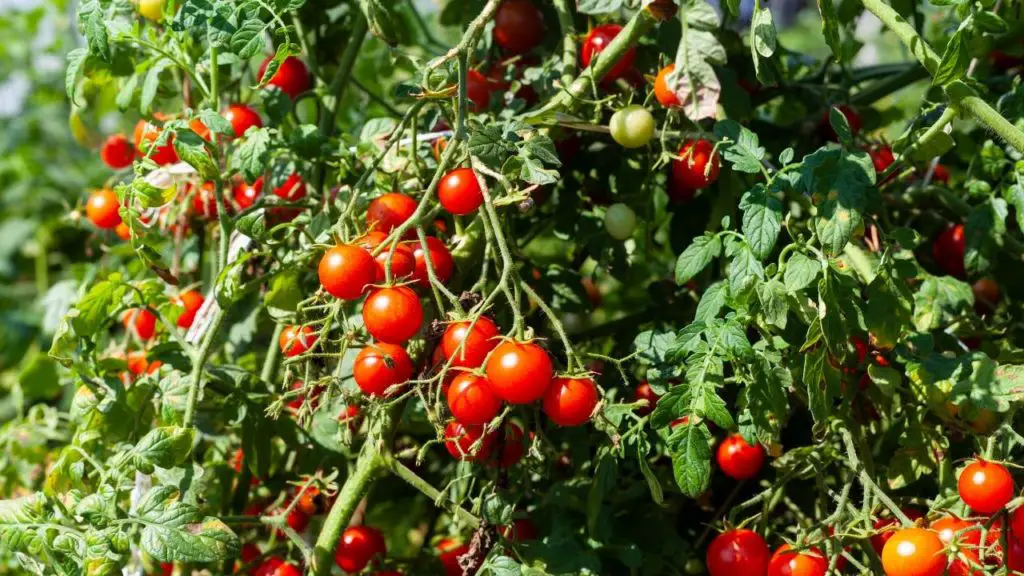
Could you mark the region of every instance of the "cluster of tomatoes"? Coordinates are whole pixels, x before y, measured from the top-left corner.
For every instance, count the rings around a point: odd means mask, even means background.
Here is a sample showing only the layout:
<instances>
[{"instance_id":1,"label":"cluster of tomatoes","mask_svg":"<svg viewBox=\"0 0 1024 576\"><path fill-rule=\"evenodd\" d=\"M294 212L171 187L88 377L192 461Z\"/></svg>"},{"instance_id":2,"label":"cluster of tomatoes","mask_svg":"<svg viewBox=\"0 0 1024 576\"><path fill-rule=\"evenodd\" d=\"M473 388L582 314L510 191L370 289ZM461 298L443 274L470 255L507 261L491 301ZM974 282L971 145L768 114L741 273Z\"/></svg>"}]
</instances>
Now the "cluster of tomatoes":
<instances>
[{"instance_id":1,"label":"cluster of tomatoes","mask_svg":"<svg viewBox=\"0 0 1024 576\"><path fill-rule=\"evenodd\" d=\"M883 518L876 521L870 543L880 558L886 576L972 576L983 573L984 564L1004 565L1011 571L1024 571L1024 507L1019 507L1009 514L1009 532L1004 539L1002 532L1006 506L1013 499L1015 490L1012 476L1003 464L977 459L966 466L959 477L958 491L962 501L982 519L963 519L950 515L945 515L925 524L925 515L914 509L903 509L903 515L916 524L910 527L900 527L894 518ZM755 532L747 529L731 529L713 539L707 551L707 567L711 576L731 576L735 574L777 576L825 576L830 563L819 547L809 544L796 547L784 544L772 554L763 538ZM836 567L841 571L846 565L845 557L836 558ZM990 550L982 562L981 550ZM1007 550L1002 550L1005 539Z\"/></svg>"}]
</instances>

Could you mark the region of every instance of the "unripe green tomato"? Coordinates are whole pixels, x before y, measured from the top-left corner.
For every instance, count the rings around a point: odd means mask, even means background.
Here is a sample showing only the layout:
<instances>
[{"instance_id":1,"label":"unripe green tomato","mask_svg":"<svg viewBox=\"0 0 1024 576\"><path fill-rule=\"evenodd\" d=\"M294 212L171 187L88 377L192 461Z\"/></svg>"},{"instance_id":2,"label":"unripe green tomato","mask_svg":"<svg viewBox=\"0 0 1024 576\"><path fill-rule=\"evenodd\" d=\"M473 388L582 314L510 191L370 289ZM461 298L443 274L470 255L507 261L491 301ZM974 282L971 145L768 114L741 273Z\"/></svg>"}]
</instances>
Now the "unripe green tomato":
<instances>
[{"instance_id":1,"label":"unripe green tomato","mask_svg":"<svg viewBox=\"0 0 1024 576\"><path fill-rule=\"evenodd\" d=\"M638 105L632 105L619 110L613 114L609 126L613 139L622 146L626 148L637 148L646 145L654 135L655 127L655 120L649 111Z\"/></svg>"},{"instance_id":2,"label":"unripe green tomato","mask_svg":"<svg viewBox=\"0 0 1024 576\"><path fill-rule=\"evenodd\" d=\"M684 570L687 574L693 575L704 574L704 564L699 559L695 558L691 558L685 563Z\"/></svg>"},{"instance_id":3,"label":"unripe green tomato","mask_svg":"<svg viewBox=\"0 0 1024 576\"><path fill-rule=\"evenodd\" d=\"M605 228L612 237L618 240L624 240L630 237L636 225L636 213L626 204L618 203L608 207L605 217Z\"/></svg>"}]
</instances>

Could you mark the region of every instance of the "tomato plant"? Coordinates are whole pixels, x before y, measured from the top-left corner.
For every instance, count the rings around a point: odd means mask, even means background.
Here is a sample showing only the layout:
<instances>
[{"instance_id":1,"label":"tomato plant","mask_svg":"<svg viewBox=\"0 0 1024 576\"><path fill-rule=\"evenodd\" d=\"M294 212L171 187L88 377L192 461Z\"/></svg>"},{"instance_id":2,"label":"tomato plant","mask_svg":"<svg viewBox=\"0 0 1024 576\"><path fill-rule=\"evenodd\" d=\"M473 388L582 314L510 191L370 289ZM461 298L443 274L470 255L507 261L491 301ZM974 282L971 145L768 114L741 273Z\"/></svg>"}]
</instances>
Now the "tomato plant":
<instances>
[{"instance_id":1,"label":"tomato plant","mask_svg":"<svg viewBox=\"0 0 1024 576\"><path fill-rule=\"evenodd\" d=\"M791 15L785 3L690 0L296 0L288 2L205 0L42 0L0 11L8 41L0 52L0 231L0 454L0 572L15 574L336 574L836 576L840 574L1005 576L1024 570L1021 409L1024 398L1024 282L1016 272L1024 255L1024 20L1019 2L983 0L818 1Z\"/></svg>"}]
</instances>

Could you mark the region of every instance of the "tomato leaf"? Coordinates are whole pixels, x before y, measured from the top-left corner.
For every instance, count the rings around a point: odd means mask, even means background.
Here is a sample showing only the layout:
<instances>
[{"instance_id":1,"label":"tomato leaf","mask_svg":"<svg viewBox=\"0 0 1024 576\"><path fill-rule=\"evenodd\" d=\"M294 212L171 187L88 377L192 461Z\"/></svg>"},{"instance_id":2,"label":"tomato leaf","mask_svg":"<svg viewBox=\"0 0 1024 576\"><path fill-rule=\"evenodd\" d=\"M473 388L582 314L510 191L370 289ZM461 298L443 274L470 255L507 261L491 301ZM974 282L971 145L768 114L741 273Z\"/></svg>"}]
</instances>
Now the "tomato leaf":
<instances>
[{"instance_id":1,"label":"tomato leaf","mask_svg":"<svg viewBox=\"0 0 1024 576\"><path fill-rule=\"evenodd\" d=\"M684 284L706 268L709 263L721 254L721 243L717 235L707 234L696 238L678 257L675 268L675 278L677 284Z\"/></svg>"},{"instance_id":2,"label":"tomato leaf","mask_svg":"<svg viewBox=\"0 0 1024 576\"><path fill-rule=\"evenodd\" d=\"M692 498L697 498L709 487L711 475L711 450L709 444L711 437L710 433L704 423L695 424L692 422L680 425L675 428L670 436L669 441L672 451L672 459L674 475L677 483L684 494Z\"/></svg>"},{"instance_id":3,"label":"tomato leaf","mask_svg":"<svg viewBox=\"0 0 1024 576\"><path fill-rule=\"evenodd\" d=\"M783 216L781 203L760 183L742 196L739 207L743 211L742 230L753 253L758 259L763 260L768 257L774 248L781 226Z\"/></svg>"}]
</instances>

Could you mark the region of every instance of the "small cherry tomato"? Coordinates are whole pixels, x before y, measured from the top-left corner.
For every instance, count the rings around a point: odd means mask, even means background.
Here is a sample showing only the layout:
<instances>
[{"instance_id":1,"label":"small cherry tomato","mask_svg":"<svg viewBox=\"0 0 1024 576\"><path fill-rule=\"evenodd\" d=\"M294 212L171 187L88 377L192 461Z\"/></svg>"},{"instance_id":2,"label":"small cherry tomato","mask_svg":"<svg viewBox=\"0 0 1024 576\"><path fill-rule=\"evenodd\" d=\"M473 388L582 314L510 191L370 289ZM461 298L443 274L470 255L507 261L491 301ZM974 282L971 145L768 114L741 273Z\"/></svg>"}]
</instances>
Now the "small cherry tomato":
<instances>
[{"instance_id":1,"label":"small cherry tomato","mask_svg":"<svg viewBox=\"0 0 1024 576\"><path fill-rule=\"evenodd\" d=\"M490 386L485 377L468 372L462 372L457 375L451 383L448 389L447 396L448 405L453 416L457 421L465 425L483 425L488 423L497 415L501 408L501 401L492 391Z\"/></svg>"},{"instance_id":2,"label":"small cherry tomato","mask_svg":"<svg viewBox=\"0 0 1024 576\"><path fill-rule=\"evenodd\" d=\"M719 446L717 452L717 462L723 473L736 480L746 480L756 477L762 469L765 458L765 450L761 445L751 446L740 434L733 434L724 440Z\"/></svg>"},{"instance_id":3,"label":"small cherry tomato","mask_svg":"<svg viewBox=\"0 0 1024 576\"><path fill-rule=\"evenodd\" d=\"M401 344L413 337L420 329L423 318L423 310L418 297L414 291L406 286L379 288L371 292L365 301L362 310L364 325L371 336L382 342Z\"/></svg>"},{"instance_id":4,"label":"small cherry tomato","mask_svg":"<svg viewBox=\"0 0 1024 576\"><path fill-rule=\"evenodd\" d=\"M138 337L143 340L148 340L154 336L156 324L156 316L147 309L142 308L126 311L122 318L122 321L126 329L133 330Z\"/></svg>"},{"instance_id":5,"label":"small cherry tomato","mask_svg":"<svg viewBox=\"0 0 1024 576\"><path fill-rule=\"evenodd\" d=\"M298 567L291 563L286 562L282 559L278 557L269 557L253 572L254 576L301 576L302 572Z\"/></svg>"},{"instance_id":6,"label":"small cherry tomato","mask_svg":"<svg viewBox=\"0 0 1024 576\"><path fill-rule=\"evenodd\" d=\"M319 403L319 398L323 391L323 386L314 386L310 392L305 396L297 396L286 405L293 411L298 412L307 401L314 410ZM304 389L306 384L301 380L297 380L291 384L291 391L296 391Z\"/></svg>"},{"instance_id":7,"label":"small cherry tomato","mask_svg":"<svg viewBox=\"0 0 1024 576\"><path fill-rule=\"evenodd\" d=\"M135 148L144 155L148 155L151 160L159 165L164 165L177 163L179 159L173 145L173 134L166 143L152 150L149 150L162 132L162 128L143 120L139 120L134 129L133 138ZM154 120L165 121L169 117L160 113L154 113Z\"/></svg>"},{"instance_id":8,"label":"small cherry tomato","mask_svg":"<svg viewBox=\"0 0 1024 576\"><path fill-rule=\"evenodd\" d=\"M249 184L242 181L237 182L233 187L232 194L237 207L241 210L251 207L262 192L262 186L263 184L262 177L255 179L254 184Z\"/></svg>"},{"instance_id":9,"label":"small cherry tomato","mask_svg":"<svg viewBox=\"0 0 1024 576\"><path fill-rule=\"evenodd\" d=\"M211 182L205 182L196 189L190 183L186 188L192 195L192 210L195 215L201 218L208 219L216 219L218 212L218 202L215 185Z\"/></svg>"},{"instance_id":10,"label":"small cherry tomato","mask_svg":"<svg viewBox=\"0 0 1024 576\"><path fill-rule=\"evenodd\" d=\"M310 326L287 326L282 332L279 338L279 345L282 352L288 357L293 357L301 354L309 350L315 343L317 339L314 329Z\"/></svg>"},{"instance_id":11,"label":"small cherry tomato","mask_svg":"<svg viewBox=\"0 0 1024 576\"><path fill-rule=\"evenodd\" d=\"M444 431L446 440L445 445L447 450L452 457L461 460L473 461L478 460L486 460L490 454L494 443L493 435L484 435L484 428L480 426L464 425L456 421L452 421L447 424ZM479 448L473 453L473 445L480 441Z\"/></svg>"},{"instance_id":12,"label":"small cherry tomato","mask_svg":"<svg viewBox=\"0 0 1024 576\"><path fill-rule=\"evenodd\" d=\"M550 385L553 377L553 368L551 360L547 352L536 343L507 340L499 344L491 353L486 364L485 372L495 394L507 402L514 404L527 404L542 398Z\"/></svg>"},{"instance_id":13,"label":"small cherry tomato","mask_svg":"<svg viewBox=\"0 0 1024 576\"><path fill-rule=\"evenodd\" d=\"M519 543L537 539L539 532L534 523L530 520L526 518L514 519L510 525L503 526L499 531L503 537L511 541Z\"/></svg>"},{"instance_id":14,"label":"small cherry tomato","mask_svg":"<svg viewBox=\"0 0 1024 576\"><path fill-rule=\"evenodd\" d=\"M366 220L367 228L385 233L389 233L395 228L401 225L412 216L417 207L416 201L411 197L398 193L388 193L372 200L368 206Z\"/></svg>"},{"instance_id":15,"label":"small cherry tomato","mask_svg":"<svg viewBox=\"0 0 1024 576\"><path fill-rule=\"evenodd\" d=\"M454 261L450 251L440 239L428 235L425 239L428 249L424 250L419 240L410 241L409 246L413 249L414 263L413 277L418 285L425 288L429 287L429 279L426 260L428 255L435 275L438 281L445 283L450 279L454 270Z\"/></svg>"},{"instance_id":16,"label":"small cherry tomato","mask_svg":"<svg viewBox=\"0 0 1024 576\"><path fill-rule=\"evenodd\" d=\"M594 28L589 32L584 41L581 52L581 60L583 67L589 67L593 61L622 30L622 26L615 24L604 24ZM630 47L611 67L601 80L605 82L612 82L626 74L633 65L636 54L636 47Z\"/></svg>"},{"instance_id":17,"label":"small cherry tomato","mask_svg":"<svg viewBox=\"0 0 1024 576\"><path fill-rule=\"evenodd\" d=\"M1020 506L1015 509L1011 515L1010 524L1010 533L1022 543L1024 543L1024 506Z\"/></svg>"},{"instance_id":18,"label":"small cherry tomato","mask_svg":"<svg viewBox=\"0 0 1024 576\"><path fill-rule=\"evenodd\" d=\"M257 560L262 554L262 552L258 545L248 541L247 543L243 544L240 552L239 559L240 565L247 565Z\"/></svg>"},{"instance_id":19,"label":"small cherry tomato","mask_svg":"<svg viewBox=\"0 0 1024 576\"><path fill-rule=\"evenodd\" d=\"M390 259L392 278L401 279L413 274L416 263L414 253L410 245L403 243L398 243L393 253L389 248L379 252L375 258L375 283L382 283L386 281L386 268ZM361 243L370 253L387 239L387 234L379 231L371 231L366 234Z\"/></svg>"},{"instance_id":20,"label":"small cherry tomato","mask_svg":"<svg viewBox=\"0 0 1024 576\"><path fill-rule=\"evenodd\" d=\"M131 237L131 230L129 226L123 222L117 225L114 230L116 236L120 239L124 241L129 241Z\"/></svg>"},{"instance_id":21,"label":"small cherry tomato","mask_svg":"<svg viewBox=\"0 0 1024 576\"><path fill-rule=\"evenodd\" d=\"M896 532L886 543L883 550L881 559L886 576L942 576L946 569L946 557L943 544L936 533L922 528L905 528Z\"/></svg>"},{"instance_id":22,"label":"small cherry tomato","mask_svg":"<svg viewBox=\"0 0 1024 576\"><path fill-rule=\"evenodd\" d=\"M242 137L250 127L254 127L258 128L262 127L262 120L259 115L252 107L241 104L234 104L229 106L222 114L224 118L230 122L236 137Z\"/></svg>"},{"instance_id":23,"label":"small cherry tomato","mask_svg":"<svg viewBox=\"0 0 1024 576\"><path fill-rule=\"evenodd\" d=\"M609 123L609 127L613 140L620 145L628 149L643 147L650 141L654 134L656 125L653 117L647 109L639 105L631 105L616 111L612 116Z\"/></svg>"},{"instance_id":24,"label":"small cherry tomato","mask_svg":"<svg viewBox=\"0 0 1024 576\"><path fill-rule=\"evenodd\" d=\"M504 429L505 434L501 448L501 453L492 462L505 469L509 468L517 464L522 458L526 450L525 439L523 431L518 425L512 422L506 422Z\"/></svg>"},{"instance_id":25,"label":"small cherry tomato","mask_svg":"<svg viewBox=\"0 0 1024 576\"><path fill-rule=\"evenodd\" d=\"M469 552L469 545L464 544L458 545L452 542L450 546L446 546L439 556L439 559L443 567L446 576L467 576L459 564L458 559Z\"/></svg>"},{"instance_id":26,"label":"small cherry tomato","mask_svg":"<svg viewBox=\"0 0 1024 576\"><path fill-rule=\"evenodd\" d=\"M682 159L673 161L671 177L673 184L684 189L695 190L707 187L717 180L720 167L720 161L718 153L714 151L714 146L709 140L687 140L680 149L678 154Z\"/></svg>"},{"instance_id":27,"label":"small cherry tomato","mask_svg":"<svg viewBox=\"0 0 1024 576\"><path fill-rule=\"evenodd\" d=\"M825 576L829 563L819 549L814 547L798 552L793 550L789 544L783 544L773 555L770 560L766 576Z\"/></svg>"},{"instance_id":28,"label":"small cherry tomato","mask_svg":"<svg viewBox=\"0 0 1024 576\"><path fill-rule=\"evenodd\" d=\"M544 412L552 421L560 426L567 427L579 426L589 421L592 414L600 401L599 393L595 382L590 378L575 378L557 377L552 380L544 396L543 403Z\"/></svg>"},{"instance_id":29,"label":"small cherry tomato","mask_svg":"<svg viewBox=\"0 0 1024 576\"><path fill-rule=\"evenodd\" d=\"M467 73L466 93L470 110L474 112L482 112L488 109L490 104L491 90L490 84L488 80L481 72L471 69Z\"/></svg>"},{"instance_id":30,"label":"small cherry tomato","mask_svg":"<svg viewBox=\"0 0 1024 576\"><path fill-rule=\"evenodd\" d=\"M102 162L112 169L119 170L131 166L136 154L135 148L129 140L122 134L116 134L108 137L103 143L100 150L100 155Z\"/></svg>"},{"instance_id":31,"label":"small cherry tomato","mask_svg":"<svg viewBox=\"0 0 1024 576\"><path fill-rule=\"evenodd\" d=\"M120 207L117 195L113 190L107 189L100 189L91 193L86 204L86 213L87 217L97 228L104 229L113 229L123 222L118 212Z\"/></svg>"},{"instance_id":32,"label":"small cherry tomato","mask_svg":"<svg viewBox=\"0 0 1024 576\"><path fill-rule=\"evenodd\" d=\"M500 332L494 322L486 316L481 316L471 327L471 321L460 321L449 324L443 335L440 348L446 360L450 358L452 367L475 368L482 365L488 354L500 343L498 339Z\"/></svg>"},{"instance_id":33,"label":"small cherry tomato","mask_svg":"<svg viewBox=\"0 0 1024 576\"><path fill-rule=\"evenodd\" d=\"M335 553L335 562L345 573L356 573L360 572L379 557L383 557L386 553L386 543L380 531L368 526L355 526L346 529L343 533Z\"/></svg>"},{"instance_id":34,"label":"small cherry tomato","mask_svg":"<svg viewBox=\"0 0 1024 576\"><path fill-rule=\"evenodd\" d=\"M964 259L966 248L964 230L964 226L958 224L946 228L936 239L932 246L932 256L937 265L947 274L959 278L966 277Z\"/></svg>"},{"instance_id":35,"label":"small cherry tomato","mask_svg":"<svg viewBox=\"0 0 1024 576\"><path fill-rule=\"evenodd\" d=\"M469 168L459 168L448 172L443 176L438 185L437 191L440 204L449 212L456 215L465 215L476 211L485 200L475 172Z\"/></svg>"},{"instance_id":36,"label":"small cherry tomato","mask_svg":"<svg viewBox=\"0 0 1024 576\"><path fill-rule=\"evenodd\" d=\"M299 174L293 173L279 186L273 190L273 193L280 198L287 201L297 201L305 197L307 192L306 185Z\"/></svg>"},{"instance_id":37,"label":"small cherry tomato","mask_svg":"<svg viewBox=\"0 0 1024 576\"><path fill-rule=\"evenodd\" d=\"M401 384L407 381L412 377L414 369L412 361L406 350L400 346L383 342L379 342L363 348L356 357L353 368L353 376L357 385L363 393L372 396L383 396L387 390L393 386Z\"/></svg>"},{"instance_id":38,"label":"small cherry tomato","mask_svg":"<svg viewBox=\"0 0 1024 576\"><path fill-rule=\"evenodd\" d=\"M528 52L541 43L544 35L544 23L541 13L531 0L503 0L495 12L493 36L495 43L508 53L513 54L522 54Z\"/></svg>"},{"instance_id":39,"label":"small cherry tomato","mask_svg":"<svg viewBox=\"0 0 1024 576\"><path fill-rule=\"evenodd\" d=\"M647 381L642 381L634 390L633 397L633 401L646 400L648 406L636 409L639 415L643 416L651 413L657 405L659 398Z\"/></svg>"},{"instance_id":40,"label":"small cherry tomato","mask_svg":"<svg viewBox=\"0 0 1024 576\"><path fill-rule=\"evenodd\" d=\"M657 75L655 80L654 87L655 97L661 105L667 108L677 107L682 105L676 92L670 88L667 82L667 76L674 71L675 67L674 62L661 69Z\"/></svg>"},{"instance_id":41,"label":"small cherry tomato","mask_svg":"<svg viewBox=\"0 0 1024 576\"><path fill-rule=\"evenodd\" d=\"M369 252L361 247L347 244L339 244L328 250L322 257L318 266L319 281L325 290L334 297L346 300L354 300L360 298L371 284L375 281L376 276L377 264Z\"/></svg>"},{"instance_id":42,"label":"small cherry tomato","mask_svg":"<svg viewBox=\"0 0 1024 576\"><path fill-rule=\"evenodd\" d=\"M981 514L991 515L1002 510L1014 495L1014 486L1013 479L1006 467L998 463L981 460L975 460L966 467L961 474L958 481L958 492L962 500L973 510Z\"/></svg>"},{"instance_id":43,"label":"small cherry tomato","mask_svg":"<svg viewBox=\"0 0 1024 576\"><path fill-rule=\"evenodd\" d=\"M619 203L609 206L605 213L604 225L606 230L612 238L622 241L628 239L631 235L636 226L636 214L630 207L622 203Z\"/></svg>"},{"instance_id":44,"label":"small cherry tomato","mask_svg":"<svg viewBox=\"0 0 1024 576\"><path fill-rule=\"evenodd\" d=\"M311 82L309 71L303 61L292 55L283 60L277 70L267 83L276 87L293 99L310 88ZM270 55L262 61L258 71L258 78L263 79L267 67L274 57Z\"/></svg>"},{"instance_id":45,"label":"small cherry tomato","mask_svg":"<svg viewBox=\"0 0 1024 576\"><path fill-rule=\"evenodd\" d=\"M205 300L201 293L194 290L189 290L182 293L173 300L175 304L182 307L183 311L178 317L177 324L179 327L187 329L191 327L199 310L203 304Z\"/></svg>"},{"instance_id":46,"label":"small cherry tomato","mask_svg":"<svg viewBox=\"0 0 1024 576\"><path fill-rule=\"evenodd\" d=\"M933 171L933 181L938 182L944 184L948 184L950 175L947 167L942 164L936 164Z\"/></svg>"},{"instance_id":47,"label":"small cherry tomato","mask_svg":"<svg viewBox=\"0 0 1024 576\"><path fill-rule=\"evenodd\" d=\"M871 537L871 545L877 554L881 556L885 543L894 535L896 530L900 528L900 523L893 517L877 519L874 523L874 527L876 534ZM913 508L901 508L902 513L912 521L916 521L924 518L924 514L918 510Z\"/></svg>"},{"instance_id":48,"label":"small cherry tomato","mask_svg":"<svg viewBox=\"0 0 1024 576\"><path fill-rule=\"evenodd\" d=\"M1008 550L1006 556L1006 566L1010 569L1012 574L1016 574L1024 572L1024 538L1011 538L1008 544Z\"/></svg>"},{"instance_id":49,"label":"small cherry tomato","mask_svg":"<svg viewBox=\"0 0 1024 576\"><path fill-rule=\"evenodd\" d=\"M892 150L888 145L883 145L872 148L868 148L868 152L874 166L876 174L880 175L896 161Z\"/></svg>"},{"instance_id":50,"label":"small cherry tomato","mask_svg":"<svg viewBox=\"0 0 1024 576\"><path fill-rule=\"evenodd\" d=\"M715 538L708 547L706 562L708 573L713 576L763 575L767 573L769 562L769 550L763 538L753 531L742 529L725 531Z\"/></svg>"}]
</instances>

